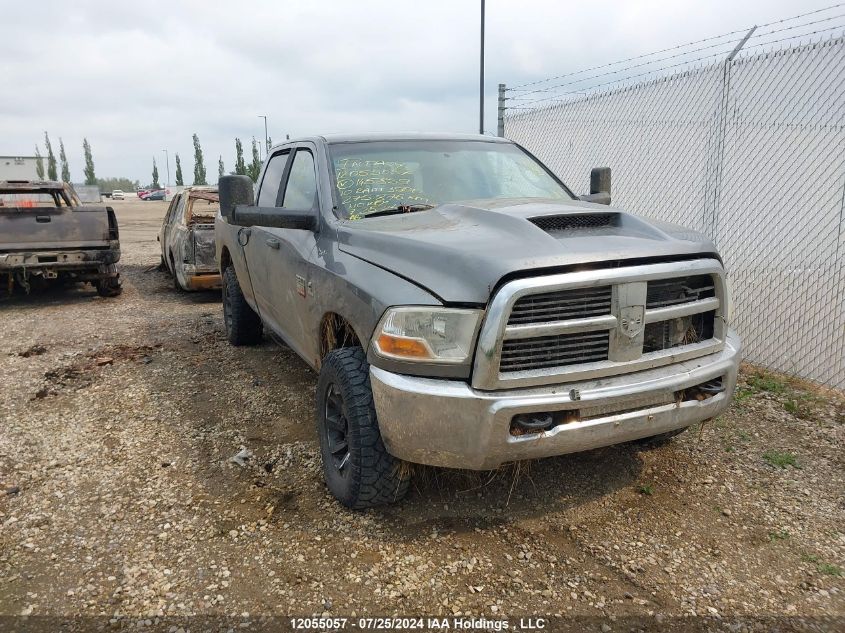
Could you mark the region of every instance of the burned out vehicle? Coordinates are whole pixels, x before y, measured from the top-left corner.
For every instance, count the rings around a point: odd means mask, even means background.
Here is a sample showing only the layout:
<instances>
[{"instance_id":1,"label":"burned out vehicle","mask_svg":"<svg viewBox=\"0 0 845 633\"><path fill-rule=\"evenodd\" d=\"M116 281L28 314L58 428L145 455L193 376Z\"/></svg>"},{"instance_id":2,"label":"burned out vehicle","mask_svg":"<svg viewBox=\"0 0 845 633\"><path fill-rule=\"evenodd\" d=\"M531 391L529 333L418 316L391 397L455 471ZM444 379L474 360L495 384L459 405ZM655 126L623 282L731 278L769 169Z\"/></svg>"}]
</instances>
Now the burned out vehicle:
<instances>
[{"instance_id":1,"label":"burned out vehicle","mask_svg":"<svg viewBox=\"0 0 845 633\"><path fill-rule=\"evenodd\" d=\"M503 139L475 136L400 135L315 137L274 147L264 165L254 201L252 181L236 175L220 180L221 212L216 221L217 254L224 281L223 308L227 339L236 346L258 342L265 330L292 348L319 373L315 408L324 474L329 489L345 506L361 508L396 500L408 489L408 462L469 469L492 469L506 462L564 454L644 438L665 438L727 409L736 381L741 343L728 324L730 302L726 274L715 247L706 236L674 225L649 221L610 206L609 169L595 169L591 175L591 193L579 198L522 147Z\"/></svg>"},{"instance_id":2,"label":"burned out vehicle","mask_svg":"<svg viewBox=\"0 0 845 633\"><path fill-rule=\"evenodd\" d=\"M0 181L0 282L5 293L11 294L16 284L28 293L34 284L42 285L51 282L87 282L93 284L100 296L111 297L120 294L121 288L116 263L120 258L119 234L117 221L113 208L97 205L82 205L70 184L50 181Z\"/></svg>"},{"instance_id":3,"label":"burned out vehicle","mask_svg":"<svg viewBox=\"0 0 845 633\"><path fill-rule=\"evenodd\" d=\"M161 269L166 270L172 275L175 287L180 290L190 291L221 288L221 279L215 259L214 228L214 219L219 210L219 202L217 189L212 187L189 187L176 195L170 203L158 236L161 249Z\"/></svg>"}]
</instances>

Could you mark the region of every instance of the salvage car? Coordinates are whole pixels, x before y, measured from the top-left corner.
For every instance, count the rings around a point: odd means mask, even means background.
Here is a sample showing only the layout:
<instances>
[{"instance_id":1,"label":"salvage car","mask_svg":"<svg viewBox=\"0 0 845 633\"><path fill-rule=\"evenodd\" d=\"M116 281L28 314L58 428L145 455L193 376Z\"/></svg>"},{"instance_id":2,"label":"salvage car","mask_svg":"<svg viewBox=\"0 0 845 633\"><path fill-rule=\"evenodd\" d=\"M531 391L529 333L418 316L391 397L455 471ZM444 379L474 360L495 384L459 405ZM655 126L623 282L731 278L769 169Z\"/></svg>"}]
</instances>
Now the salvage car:
<instances>
[{"instance_id":1,"label":"salvage car","mask_svg":"<svg viewBox=\"0 0 845 633\"><path fill-rule=\"evenodd\" d=\"M186 291L220 289L222 284L215 257L214 226L214 219L219 209L219 202L217 189L213 187L188 187L174 197L169 206L157 238L161 248L161 269L166 270L172 275L175 288Z\"/></svg>"},{"instance_id":2,"label":"salvage car","mask_svg":"<svg viewBox=\"0 0 845 633\"><path fill-rule=\"evenodd\" d=\"M5 294L12 294L15 284L28 293L33 284L44 285L50 282L87 282L93 284L100 296L112 297L121 293L121 287L115 263L120 259L120 249L117 219L112 208L98 205L82 205L70 184L51 181L0 181L0 280Z\"/></svg>"},{"instance_id":3,"label":"salvage car","mask_svg":"<svg viewBox=\"0 0 845 633\"><path fill-rule=\"evenodd\" d=\"M729 326L730 300L726 273L713 241L696 231L635 216L610 205L610 170L593 169L590 193L579 197L525 149L500 137L408 134L312 137L273 148L262 169L255 198L250 178L226 176L219 181L221 207L215 226L217 256L222 277L225 333L233 346L258 343L264 331L296 352L317 372L316 417L324 477L332 494L349 508L363 508L400 499L408 489L410 472L406 462L467 469L493 469L506 462L553 456L646 438L664 440L695 423L718 415L728 407L737 379L741 342Z\"/></svg>"}]
</instances>

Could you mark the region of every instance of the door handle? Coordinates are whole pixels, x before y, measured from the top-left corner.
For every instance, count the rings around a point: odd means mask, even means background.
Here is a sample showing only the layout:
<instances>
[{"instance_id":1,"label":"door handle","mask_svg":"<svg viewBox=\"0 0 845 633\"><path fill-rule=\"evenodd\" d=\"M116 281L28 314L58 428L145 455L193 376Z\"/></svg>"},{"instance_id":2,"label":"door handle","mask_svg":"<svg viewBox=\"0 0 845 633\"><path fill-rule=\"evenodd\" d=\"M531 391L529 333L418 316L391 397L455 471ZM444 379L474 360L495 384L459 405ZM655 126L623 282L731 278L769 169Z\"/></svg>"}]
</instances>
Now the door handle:
<instances>
[{"instance_id":1,"label":"door handle","mask_svg":"<svg viewBox=\"0 0 845 633\"><path fill-rule=\"evenodd\" d=\"M266 243L270 248L275 249L279 249L280 247L280 241L276 239L270 238L266 240Z\"/></svg>"}]
</instances>

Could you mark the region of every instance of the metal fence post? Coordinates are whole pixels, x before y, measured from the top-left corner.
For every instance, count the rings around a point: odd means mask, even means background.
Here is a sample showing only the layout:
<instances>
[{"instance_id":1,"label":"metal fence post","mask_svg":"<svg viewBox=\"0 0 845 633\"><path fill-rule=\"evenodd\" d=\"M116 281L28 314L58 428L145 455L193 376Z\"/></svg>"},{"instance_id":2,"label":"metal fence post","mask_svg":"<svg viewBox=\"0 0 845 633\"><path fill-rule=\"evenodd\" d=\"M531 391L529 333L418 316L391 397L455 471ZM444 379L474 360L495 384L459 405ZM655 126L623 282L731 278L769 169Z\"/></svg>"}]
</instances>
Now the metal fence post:
<instances>
[{"instance_id":1,"label":"metal fence post","mask_svg":"<svg viewBox=\"0 0 845 633\"><path fill-rule=\"evenodd\" d=\"M506 84L500 83L498 86L498 115L497 136L504 137L504 125L505 103Z\"/></svg>"}]
</instances>

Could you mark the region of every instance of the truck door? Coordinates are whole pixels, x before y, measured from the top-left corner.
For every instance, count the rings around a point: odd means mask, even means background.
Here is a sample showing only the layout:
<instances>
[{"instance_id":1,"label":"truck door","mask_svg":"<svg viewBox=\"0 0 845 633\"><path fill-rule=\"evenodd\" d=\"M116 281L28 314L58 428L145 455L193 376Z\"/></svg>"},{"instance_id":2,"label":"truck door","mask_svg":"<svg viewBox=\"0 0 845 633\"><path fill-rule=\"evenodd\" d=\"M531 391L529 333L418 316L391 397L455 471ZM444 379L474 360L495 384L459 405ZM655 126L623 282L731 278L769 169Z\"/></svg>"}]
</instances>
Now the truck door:
<instances>
[{"instance_id":1,"label":"truck door","mask_svg":"<svg viewBox=\"0 0 845 633\"><path fill-rule=\"evenodd\" d=\"M307 262L316 245L314 232L310 231L255 226L245 249L248 266L262 319L293 349L302 354L306 353L308 314ZM317 211L317 179L313 149L305 146L298 146L285 168L274 204L268 204L269 200L259 192L258 206L276 206L298 211L309 210ZM268 197L273 192L268 189Z\"/></svg>"},{"instance_id":2,"label":"truck door","mask_svg":"<svg viewBox=\"0 0 845 633\"><path fill-rule=\"evenodd\" d=\"M240 231L238 239L243 248L243 253L248 273L248 279L239 279L242 288L248 284L256 308L263 321L275 331L278 327L271 321L271 297L269 285L272 274L267 256L265 229L254 226ZM264 169L260 182L255 204L262 207L276 207L282 189L283 179L287 173L287 165L291 150L287 149L271 156Z\"/></svg>"}]
</instances>

